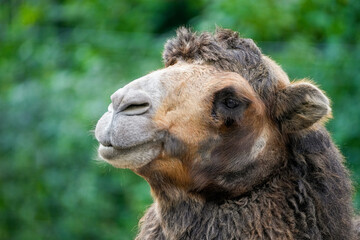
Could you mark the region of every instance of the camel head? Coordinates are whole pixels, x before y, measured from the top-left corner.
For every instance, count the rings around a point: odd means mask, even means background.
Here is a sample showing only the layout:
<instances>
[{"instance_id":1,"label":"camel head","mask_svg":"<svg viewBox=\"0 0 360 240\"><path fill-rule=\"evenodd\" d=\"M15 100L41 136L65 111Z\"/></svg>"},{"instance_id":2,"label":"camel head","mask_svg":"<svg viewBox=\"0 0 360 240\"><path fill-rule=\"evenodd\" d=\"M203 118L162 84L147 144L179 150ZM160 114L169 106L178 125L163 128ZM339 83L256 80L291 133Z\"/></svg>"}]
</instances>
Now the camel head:
<instances>
[{"instance_id":1,"label":"camel head","mask_svg":"<svg viewBox=\"0 0 360 240\"><path fill-rule=\"evenodd\" d=\"M117 168L128 168L147 179L155 193L164 192L164 188L180 190L210 198L217 196L232 197L245 193L264 181L277 169L286 164L287 150L287 136L315 128L330 112L329 101L321 91L308 81L290 83L287 76L277 64L262 54L252 40L240 38L237 33L227 30L219 30L213 35L205 33L199 35L183 28L178 30L177 37L168 41L165 46L164 55L165 67L135 80L112 94L108 110L97 123L95 135L100 144L98 152L100 157Z\"/></svg>"}]
</instances>

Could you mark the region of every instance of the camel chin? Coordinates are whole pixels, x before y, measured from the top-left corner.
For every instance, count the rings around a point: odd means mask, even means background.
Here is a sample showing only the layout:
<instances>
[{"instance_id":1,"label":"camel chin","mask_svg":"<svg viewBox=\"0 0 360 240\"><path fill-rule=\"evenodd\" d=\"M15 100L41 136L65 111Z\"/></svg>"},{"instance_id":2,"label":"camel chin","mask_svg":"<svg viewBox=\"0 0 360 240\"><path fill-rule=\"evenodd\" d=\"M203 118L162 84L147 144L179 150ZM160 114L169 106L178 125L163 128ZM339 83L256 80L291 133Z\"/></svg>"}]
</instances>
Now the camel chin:
<instances>
[{"instance_id":1,"label":"camel chin","mask_svg":"<svg viewBox=\"0 0 360 240\"><path fill-rule=\"evenodd\" d=\"M100 157L105 161L117 168L123 168L136 169L146 165L158 156L160 152L161 148L161 144L156 141L151 141L139 145L128 148L122 149L117 148L110 146L105 146L100 144L98 151Z\"/></svg>"}]
</instances>

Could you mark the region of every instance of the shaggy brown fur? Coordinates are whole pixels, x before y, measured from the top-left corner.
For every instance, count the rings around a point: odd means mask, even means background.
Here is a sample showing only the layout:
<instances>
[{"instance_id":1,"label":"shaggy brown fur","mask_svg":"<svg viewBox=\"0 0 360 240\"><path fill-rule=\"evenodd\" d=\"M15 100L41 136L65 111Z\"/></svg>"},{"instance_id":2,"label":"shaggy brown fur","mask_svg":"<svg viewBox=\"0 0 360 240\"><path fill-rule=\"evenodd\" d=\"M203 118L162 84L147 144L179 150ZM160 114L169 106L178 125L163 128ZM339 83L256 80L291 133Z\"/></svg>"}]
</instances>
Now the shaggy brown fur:
<instances>
[{"instance_id":1,"label":"shaggy brown fur","mask_svg":"<svg viewBox=\"0 0 360 240\"><path fill-rule=\"evenodd\" d=\"M343 158L320 122L330 114L329 101L321 91L308 82L290 84L286 74L271 60L264 56L252 40L239 38L238 33L221 29L213 35L209 33L196 34L182 27L177 33L177 37L166 42L163 58L167 67L179 62L185 62L202 66L212 66L219 72L236 72L249 82L253 90L249 89L244 93L240 93L237 89L225 88L216 92L211 102L214 121L223 123L218 129L219 137L208 137L196 145L186 144L185 138L170 132L165 132L164 153L166 160L160 158L135 171L150 183L155 201L141 220L139 233L137 239L310 239L358 239L360 234L353 229L359 229L359 222L352 221L353 211L351 204L351 185L348 173L343 165ZM256 141L262 133L256 130L262 125L269 125L272 130L269 134L270 138L263 154L255 155L255 161L248 161L251 147L258 144L261 149L261 142ZM235 96L240 102L236 112L226 112L218 103L224 100L226 96ZM227 79L241 79L224 73Z\"/></svg>"},{"instance_id":2,"label":"shaggy brown fur","mask_svg":"<svg viewBox=\"0 0 360 240\"><path fill-rule=\"evenodd\" d=\"M191 63L201 63L210 64L224 71L236 72L249 81L257 93L263 98L265 103L272 98L276 90L284 86L284 82L288 81L286 74L274 63L269 59L263 56L260 50L251 39L239 38L238 33L224 29L218 29L214 36L206 32L199 35L184 28L180 28L177 32L177 38L171 39L167 41L163 55L165 66L169 66L181 61L185 61Z\"/></svg>"}]
</instances>

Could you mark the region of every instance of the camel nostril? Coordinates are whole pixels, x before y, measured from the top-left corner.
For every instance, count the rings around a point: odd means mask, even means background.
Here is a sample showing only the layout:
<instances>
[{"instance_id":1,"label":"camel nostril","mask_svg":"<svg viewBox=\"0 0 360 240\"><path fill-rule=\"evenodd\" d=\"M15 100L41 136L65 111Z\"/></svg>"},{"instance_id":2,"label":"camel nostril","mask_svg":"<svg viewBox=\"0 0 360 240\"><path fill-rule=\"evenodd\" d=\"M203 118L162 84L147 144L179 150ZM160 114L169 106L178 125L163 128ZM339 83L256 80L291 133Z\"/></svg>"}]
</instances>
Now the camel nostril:
<instances>
[{"instance_id":1,"label":"camel nostril","mask_svg":"<svg viewBox=\"0 0 360 240\"><path fill-rule=\"evenodd\" d=\"M114 112L123 115L130 116L137 115L141 115L147 112L151 107L151 100L148 94L144 91L137 89L126 89L126 88L121 91L117 91L116 93L112 95L112 100Z\"/></svg>"},{"instance_id":2,"label":"camel nostril","mask_svg":"<svg viewBox=\"0 0 360 240\"><path fill-rule=\"evenodd\" d=\"M145 113L150 107L150 103L146 102L142 103L130 103L125 105L120 109L120 113L124 114L125 115L140 115Z\"/></svg>"}]
</instances>

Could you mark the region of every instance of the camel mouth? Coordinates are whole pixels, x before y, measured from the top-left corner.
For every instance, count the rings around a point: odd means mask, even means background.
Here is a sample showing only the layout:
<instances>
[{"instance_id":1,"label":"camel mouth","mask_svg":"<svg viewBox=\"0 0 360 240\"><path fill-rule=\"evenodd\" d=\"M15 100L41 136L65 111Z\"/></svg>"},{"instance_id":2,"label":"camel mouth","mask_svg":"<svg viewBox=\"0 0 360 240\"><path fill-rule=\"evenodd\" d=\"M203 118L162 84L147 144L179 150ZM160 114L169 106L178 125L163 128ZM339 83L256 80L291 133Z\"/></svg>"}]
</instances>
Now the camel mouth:
<instances>
[{"instance_id":1,"label":"camel mouth","mask_svg":"<svg viewBox=\"0 0 360 240\"><path fill-rule=\"evenodd\" d=\"M98 153L101 159L109 163L115 167L120 168L137 168L142 166L146 164L158 156L162 145L160 141L152 140L140 144L128 147L115 147L111 145L105 146L101 144L99 146Z\"/></svg>"},{"instance_id":2,"label":"camel mouth","mask_svg":"<svg viewBox=\"0 0 360 240\"><path fill-rule=\"evenodd\" d=\"M107 145L99 144L99 149L98 151L101 157L107 160L116 160L116 159L119 154L123 154L127 152L136 151L136 149L140 148L143 146L148 144L152 142L153 141L149 141L141 143L135 145L127 146L114 146L111 144Z\"/></svg>"}]
</instances>

